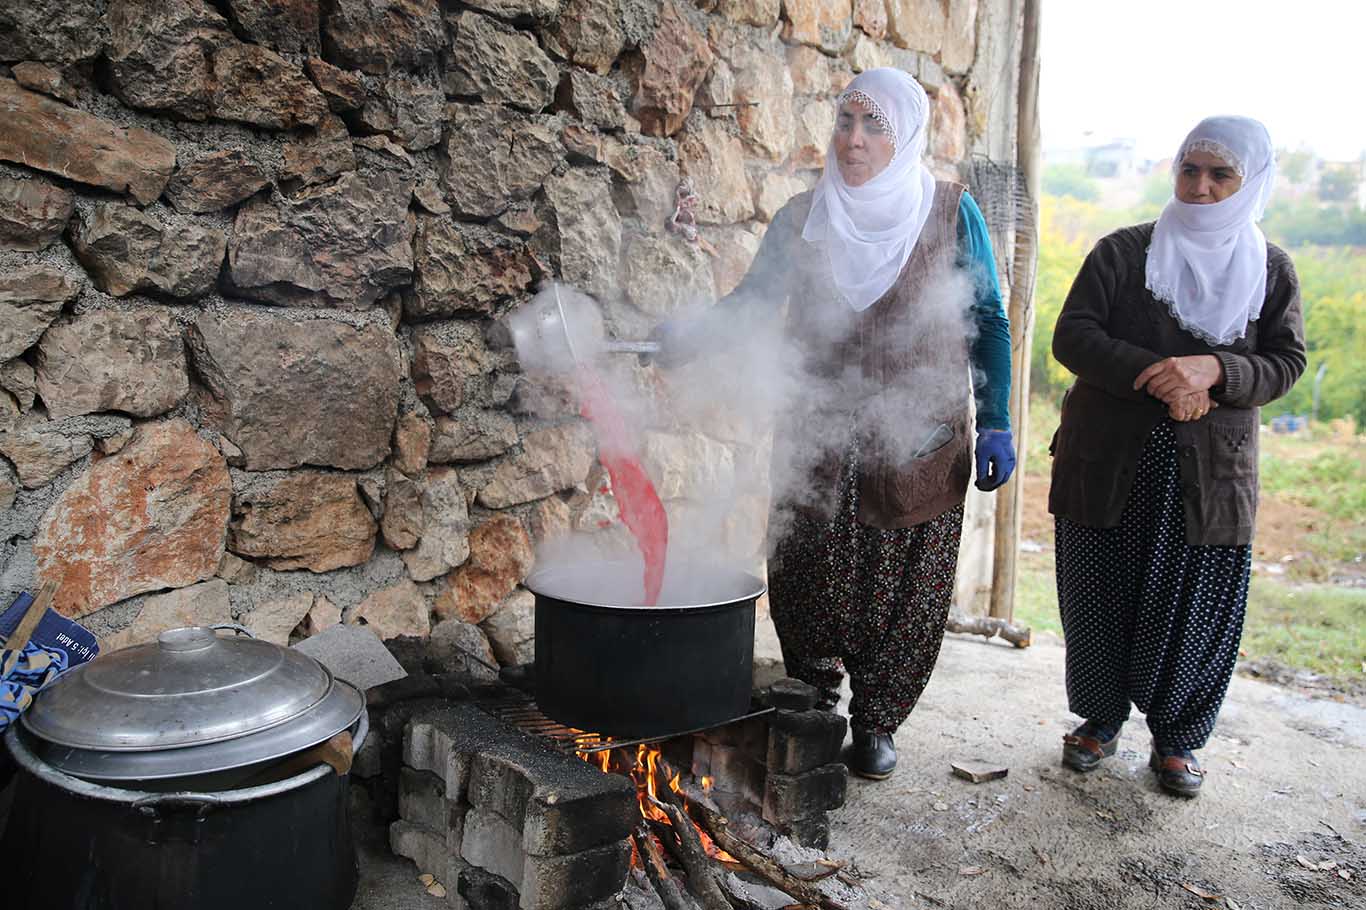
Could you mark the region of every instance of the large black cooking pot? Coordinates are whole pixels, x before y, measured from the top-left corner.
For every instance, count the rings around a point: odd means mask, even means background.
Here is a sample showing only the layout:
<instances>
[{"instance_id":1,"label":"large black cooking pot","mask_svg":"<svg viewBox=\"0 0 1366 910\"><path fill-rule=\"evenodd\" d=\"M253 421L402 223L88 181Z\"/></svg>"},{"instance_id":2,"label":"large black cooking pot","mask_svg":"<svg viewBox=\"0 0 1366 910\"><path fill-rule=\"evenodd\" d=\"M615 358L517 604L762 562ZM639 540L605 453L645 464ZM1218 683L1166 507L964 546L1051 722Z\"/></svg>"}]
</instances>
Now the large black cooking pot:
<instances>
[{"instance_id":1,"label":"large black cooking pot","mask_svg":"<svg viewBox=\"0 0 1366 910\"><path fill-rule=\"evenodd\" d=\"M645 607L622 593L635 587L621 584L622 565L604 562L537 570L525 583L535 596L535 680L537 704L547 716L571 727L621 738L653 737L716 726L745 714L750 709L756 600L766 591L762 581L738 570L678 571L667 581L659 606Z\"/></svg>"},{"instance_id":2,"label":"large black cooking pot","mask_svg":"<svg viewBox=\"0 0 1366 910\"><path fill-rule=\"evenodd\" d=\"M270 771L348 729L358 749L368 732L363 695L307 655L265 642L223 637L206 627L165 631L157 641L112 652L57 678L3 738L18 769L16 794L2 842L5 906L90 910L241 910L245 908L344 910L350 905L357 883L357 865L347 813L348 776L321 762L299 773Z\"/></svg>"},{"instance_id":3,"label":"large black cooking pot","mask_svg":"<svg viewBox=\"0 0 1366 910\"><path fill-rule=\"evenodd\" d=\"M61 910L240 910L247 908L346 910L357 889L358 867L347 811L348 778L324 763L288 779L262 786L220 791L148 792L96 784L57 771L35 755L33 737L15 725L4 742L19 768L15 799L0 849L6 871L3 893L17 907L40 907ZM357 746L367 733L363 717L356 734Z\"/></svg>"}]
</instances>

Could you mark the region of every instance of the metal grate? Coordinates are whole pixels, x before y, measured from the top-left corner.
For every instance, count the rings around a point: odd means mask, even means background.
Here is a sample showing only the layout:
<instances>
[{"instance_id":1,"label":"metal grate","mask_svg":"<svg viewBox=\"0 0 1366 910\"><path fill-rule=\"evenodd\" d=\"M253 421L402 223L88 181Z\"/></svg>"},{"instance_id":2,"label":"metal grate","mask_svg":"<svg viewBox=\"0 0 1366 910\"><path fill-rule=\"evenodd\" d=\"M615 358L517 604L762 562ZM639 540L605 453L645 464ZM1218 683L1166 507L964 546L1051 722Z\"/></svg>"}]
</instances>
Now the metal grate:
<instances>
[{"instance_id":1,"label":"metal grate","mask_svg":"<svg viewBox=\"0 0 1366 910\"><path fill-rule=\"evenodd\" d=\"M496 700L481 701L478 706L487 713L523 731L546 741L566 753L595 754L614 749L661 742L672 738L700 733L726 725L767 715L775 709L768 707L759 708L721 724L673 732L659 736L629 739L618 739L569 727L547 717L533 699L510 697Z\"/></svg>"}]
</instances>

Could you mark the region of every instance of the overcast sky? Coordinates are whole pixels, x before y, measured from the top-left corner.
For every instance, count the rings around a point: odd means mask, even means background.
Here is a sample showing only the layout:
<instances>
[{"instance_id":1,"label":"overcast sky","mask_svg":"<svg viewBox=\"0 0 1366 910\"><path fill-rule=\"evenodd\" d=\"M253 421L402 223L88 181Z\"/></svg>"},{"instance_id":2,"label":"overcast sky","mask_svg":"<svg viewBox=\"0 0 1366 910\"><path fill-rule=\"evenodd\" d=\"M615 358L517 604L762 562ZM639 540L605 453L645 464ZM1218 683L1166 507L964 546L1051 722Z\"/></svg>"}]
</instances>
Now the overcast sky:
<instances>
[{"instance_id":1,"label":"overcast sky","mask_svg":"<svg viewBox=\"0 0 1366 910\"><path fill-rule=\"evenodd\" d=\"M1042 7L1040 120L1045 149L1087 144L1086 131L1094 142L1124 137L1136 139L1140 156L1156 159L1173 154L1186 132L1204 116L1227 113L1253 116L1266 124L1276 147L1293 149L1305 144L1330 160L1351 160L1366 150L1366 3L1361 0L1132 0L1044 0Z\"/></svg>"}]
</instances>

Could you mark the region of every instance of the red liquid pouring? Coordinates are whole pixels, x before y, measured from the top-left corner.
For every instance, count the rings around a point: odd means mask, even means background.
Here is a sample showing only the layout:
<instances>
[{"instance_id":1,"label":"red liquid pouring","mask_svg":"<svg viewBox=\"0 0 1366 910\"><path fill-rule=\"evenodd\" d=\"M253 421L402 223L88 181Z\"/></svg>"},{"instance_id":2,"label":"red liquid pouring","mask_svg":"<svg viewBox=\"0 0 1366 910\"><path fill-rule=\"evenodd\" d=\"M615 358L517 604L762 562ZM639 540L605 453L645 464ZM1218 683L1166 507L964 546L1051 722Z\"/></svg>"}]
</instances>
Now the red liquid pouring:
<instances>
[{"instance_id":1,"label":"red liquid pouring","mask_svg":"<svg viewBox=\"0 0 1366 910\"><path fill-rule=\"evenodd\" d=\"M578 374L582 401L581 413L593 426L599 442L599 457L608 472L623 521L636 540L644 559L644 606L653 606L658 603L664 575L668 538L668 521L662 502L634 452L624 418L600 376L589 367L581 366Z\"/></svg>"}]
</instances>

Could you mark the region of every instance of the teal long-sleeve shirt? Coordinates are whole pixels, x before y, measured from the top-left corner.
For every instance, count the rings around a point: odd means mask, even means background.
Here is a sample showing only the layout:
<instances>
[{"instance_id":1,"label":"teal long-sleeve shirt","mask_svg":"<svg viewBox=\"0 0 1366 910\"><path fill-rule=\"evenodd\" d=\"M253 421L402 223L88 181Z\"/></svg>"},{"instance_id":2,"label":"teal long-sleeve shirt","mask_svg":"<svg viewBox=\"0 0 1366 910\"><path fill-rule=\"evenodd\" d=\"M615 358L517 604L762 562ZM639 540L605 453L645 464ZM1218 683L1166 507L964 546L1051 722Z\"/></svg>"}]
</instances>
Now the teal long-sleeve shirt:
<instances>
[{"instance_id":1,"label":"teal long-sleeve shirt","mask_svg":"<svg viewBox=\"0 0 1366 910\"><path fill-rule=\"evenodd\" d=\"M1010 430L1009 405L1011 385L1011 341L1009 321L1003 306L994 256L985 220L975 200L965 190L960 199L957 226L957 264L972 276L974 288L974 302L971 310L976 331L970 350L976 406L976 426L979 431L989 429Z\"/></svg>"}]
</instances>

